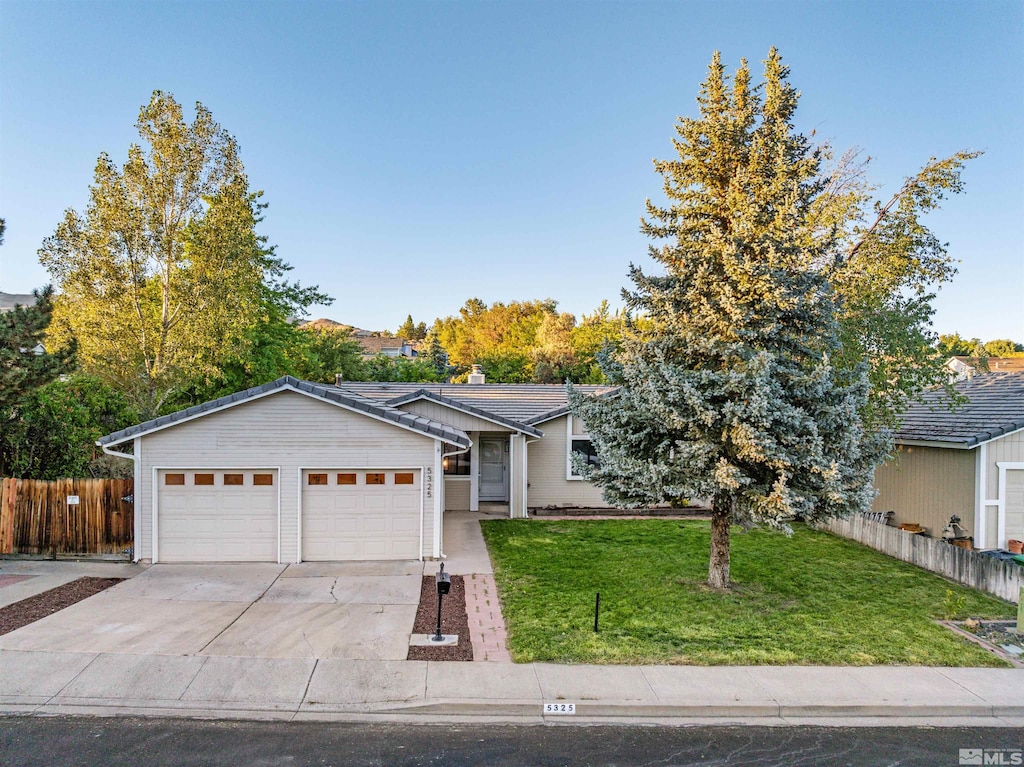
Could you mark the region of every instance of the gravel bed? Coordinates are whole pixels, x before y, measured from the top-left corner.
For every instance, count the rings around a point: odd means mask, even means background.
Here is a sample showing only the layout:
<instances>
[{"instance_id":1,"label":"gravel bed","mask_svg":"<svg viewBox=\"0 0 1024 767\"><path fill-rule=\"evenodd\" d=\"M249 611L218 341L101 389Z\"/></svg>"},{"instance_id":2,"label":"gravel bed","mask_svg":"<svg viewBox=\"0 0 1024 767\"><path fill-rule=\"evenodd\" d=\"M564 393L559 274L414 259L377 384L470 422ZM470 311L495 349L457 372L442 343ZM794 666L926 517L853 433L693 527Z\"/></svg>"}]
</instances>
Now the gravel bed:
<instances>
[{"instance_id":1,"label":"gravel bed","mask_svg":"<svg viewBox=\"0 0 1024 767\"><path fill-rule=\"evenodd\" d=\"M121 582L122 578L83 577L76 580L14 603L0 609L0 635L6 634L61 610Z\"/></svg>"},{"instance_id":2,"label":"gravel bed","mask_svg":"<svg viewBox=\"0 0 1024 767\"><path fill-rule=\"evenodd\" d=\"M407 660L456 661L473 661L473 653L466 609L464 578L460 575L452 575L450 593L444 597L442 604L442 632L447 635L458 634L458 644L449 646L438 646L410 647ZM437 613L437 594L435 576L429 575L422 578L420 601L412 633L433 635L436 631Z\"/></svg>"}]
</instances>

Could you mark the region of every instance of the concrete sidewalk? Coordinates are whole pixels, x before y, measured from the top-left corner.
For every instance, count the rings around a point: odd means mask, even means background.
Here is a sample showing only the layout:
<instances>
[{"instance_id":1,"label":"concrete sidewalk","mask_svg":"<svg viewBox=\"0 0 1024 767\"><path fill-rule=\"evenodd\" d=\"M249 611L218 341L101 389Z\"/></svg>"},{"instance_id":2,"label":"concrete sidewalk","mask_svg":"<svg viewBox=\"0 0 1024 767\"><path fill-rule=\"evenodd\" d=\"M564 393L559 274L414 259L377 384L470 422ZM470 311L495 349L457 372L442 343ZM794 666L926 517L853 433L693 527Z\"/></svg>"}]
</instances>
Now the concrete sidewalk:
<instances>
[{"instance_id":1,"label":"concrete sidewalk","mask_svg":"<svg viewBox=\"0 0 1024 767\"><path fill-rule=\"evenodd\" d=\"M543 664L477 663L28 652L0 651L0 710L4 713L173 716L229 719L463 721L543 722L726 723L858 725L1024 726L1024 670L1009 669L885 667L798 667L570 666ZM544 714L544 704L575 704L575 715Z\"/></svg>"}]
</instances>

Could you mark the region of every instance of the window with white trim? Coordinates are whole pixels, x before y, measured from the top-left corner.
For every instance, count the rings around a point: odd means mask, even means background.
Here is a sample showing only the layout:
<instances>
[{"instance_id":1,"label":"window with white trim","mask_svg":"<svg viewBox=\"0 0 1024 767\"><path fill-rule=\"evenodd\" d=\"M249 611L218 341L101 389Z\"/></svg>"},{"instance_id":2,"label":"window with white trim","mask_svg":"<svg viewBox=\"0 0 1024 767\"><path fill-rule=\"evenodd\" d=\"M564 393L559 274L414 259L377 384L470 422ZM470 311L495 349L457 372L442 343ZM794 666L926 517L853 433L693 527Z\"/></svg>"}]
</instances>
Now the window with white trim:
<instances>
[{"instance_id":1,"label":"window with white trim","mask_svg":"<svg viewBox=\"0 0 1024 767\"><path fill-rule=\"evenodd\" d=\"M454 476L464 476L469 477L471 473L471 453L468 451L464 453L449 454L444 456L442 462L444 475L449 477Z\"/></svg>"},{"instance_id":2,"label":"window with white trim","mask_svg":"<svg viewBox=\"0 0 1024 767\"><path fill-rule=\"evenodd\" d=\"M567 469L566 478L570 480L583 480L573 465L572 455L576 454L582 457L586 465L597 467L601 464L598 455L589 435L586 431L582 421L576 420L570 415L567 419Z\"/></svg>"}]
</instances>

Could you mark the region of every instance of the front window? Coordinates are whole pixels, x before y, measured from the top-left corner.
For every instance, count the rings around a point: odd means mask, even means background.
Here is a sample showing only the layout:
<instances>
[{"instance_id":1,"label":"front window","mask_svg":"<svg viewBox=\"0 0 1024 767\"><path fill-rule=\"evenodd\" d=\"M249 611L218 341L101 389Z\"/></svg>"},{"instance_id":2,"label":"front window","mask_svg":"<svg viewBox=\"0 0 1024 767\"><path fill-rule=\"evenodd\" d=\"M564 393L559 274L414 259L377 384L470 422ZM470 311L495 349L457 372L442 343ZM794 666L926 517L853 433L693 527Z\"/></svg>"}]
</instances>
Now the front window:
<instances>
[{"instance_id":1,"label":"front window","mask_svg":"<svg viewBox=\"0 0 1024 767\"><path fill-rule=\"evenodd\" d=\"M443 457L443 472L445 476L470 476L471 459L469 452L463 453L447 455Z\"/></svg>"},{"instance_id":2,"label":"front window","mask_svg":"<svg viewBox=\"0 0 1024 767\"><path fill-rule=\"evenodd\" d=\"M581 456L586 465L596 467L600 467L600 462L595 448L589 437L577 437L572 438L571 445L571 450L573 454ZM580 476L575 467L570 461L570 470L572 476Z\"/></svg>"}]
</instances>

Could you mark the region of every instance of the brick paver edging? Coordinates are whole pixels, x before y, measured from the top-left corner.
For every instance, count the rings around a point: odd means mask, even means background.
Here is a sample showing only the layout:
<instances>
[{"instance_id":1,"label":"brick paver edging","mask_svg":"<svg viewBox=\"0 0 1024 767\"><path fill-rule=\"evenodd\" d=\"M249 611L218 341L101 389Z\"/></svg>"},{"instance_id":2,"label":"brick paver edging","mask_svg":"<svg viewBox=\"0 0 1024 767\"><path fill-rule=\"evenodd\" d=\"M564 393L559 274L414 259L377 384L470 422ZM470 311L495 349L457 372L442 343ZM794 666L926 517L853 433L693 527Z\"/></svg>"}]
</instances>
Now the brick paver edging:
<instances>
[{"instance_id":1,"label":"brick paver edging","mask_svg":"<svg viewBox=\"0 0 1024 767\"><path fill-rule=\"evenodd\" d=\"M507 634L493 575L489 574L469 574L464 576L466 606L475 661L510 662L511 657L507 647Z\"/></svg>"}]
</instances>

